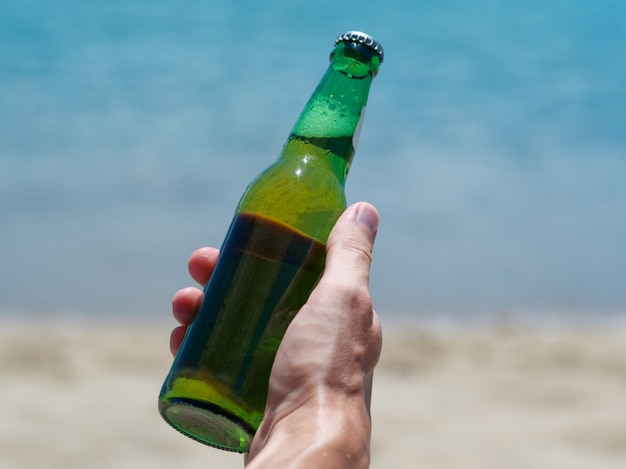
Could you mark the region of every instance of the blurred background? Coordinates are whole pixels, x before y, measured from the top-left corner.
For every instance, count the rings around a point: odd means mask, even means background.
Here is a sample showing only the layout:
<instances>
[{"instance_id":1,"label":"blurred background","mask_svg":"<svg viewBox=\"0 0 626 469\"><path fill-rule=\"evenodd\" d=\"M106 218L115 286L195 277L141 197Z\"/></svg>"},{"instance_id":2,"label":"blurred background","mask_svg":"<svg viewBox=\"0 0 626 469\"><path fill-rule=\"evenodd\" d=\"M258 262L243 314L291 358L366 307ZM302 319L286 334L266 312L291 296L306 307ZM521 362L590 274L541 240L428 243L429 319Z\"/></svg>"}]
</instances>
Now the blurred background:
<instances>
[{"instance_id":1,"label":"blurred background","mask_svg":"<svg viewBox=\"0 0 626 469\"><path fill-rule=\"evenodd\" d=\"M189 254L202 245L220 246L239 198L249 181L276 158L298 115L326 69L335 37L352 28L374 35L385 46L385 61L373 85L361 138L347 184L348 201L370 200L382 217L375 249L371 283L374 304L385 325L385 344L376 376L373 404L372 468L611 469L626 468L626 328L626 288L626 4L625 0L461 1L388 0L383 2L270 0L107 0L0 0L0 398L5 404L0 422L0 467L32 468L242 467L242 456L209 449L170 430L156 412L156 397L172 359L167 346L173 293L191 284L186 265Z\"/></svg>"},{"instance_id":2,"label":"blurred background","mask_svg":"<svg viewBox=\"0 0 626 469\"><path fill-rule=\"evenodd\" d=\"M368 200L382 213L371 282L375 306L385 321L419 317L474 319L491 316L616 318L626 312L626 59L626 4L621 0L500 2L481 0L475 2L394 0L383 2L225 1L110 0L106 2L5 0L0 5L0 314L7 316L77 315L83 317L129 317L170 321L170 300L176 290L192 283L185 268L188 255L199 246L220 245L240 195L252 177L274 160L304 104L324 72L335 37L349 28L373 34L385 46L385 61L373 85L361 139L347 185L348 201Z\"/></svg>"}]
</instances>

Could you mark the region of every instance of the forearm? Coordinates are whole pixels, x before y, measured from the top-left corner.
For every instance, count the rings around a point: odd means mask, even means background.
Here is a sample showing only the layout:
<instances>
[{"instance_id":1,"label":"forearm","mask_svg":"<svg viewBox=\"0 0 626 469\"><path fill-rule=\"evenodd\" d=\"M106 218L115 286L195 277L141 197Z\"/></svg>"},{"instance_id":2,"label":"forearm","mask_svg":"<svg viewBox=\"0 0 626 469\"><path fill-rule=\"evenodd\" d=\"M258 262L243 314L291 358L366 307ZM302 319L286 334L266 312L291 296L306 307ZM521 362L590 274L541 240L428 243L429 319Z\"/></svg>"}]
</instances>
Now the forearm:
<instances>
[{"instance_id":1,"label":"forearm","mask_svg":"<svg viewBox=\"0 0 626 469\"><path fill-rule=\"evenodd\" d=\"M317 469L322 467L327 469L360 468L367 468L369 464L371 428L370 417L363 396L349 396L326 393L321 393L296 411L282 416L280 410L267 414L248 458L247 469L258 469L272 467L295 469Z\"/></svg>"}]
</instances>

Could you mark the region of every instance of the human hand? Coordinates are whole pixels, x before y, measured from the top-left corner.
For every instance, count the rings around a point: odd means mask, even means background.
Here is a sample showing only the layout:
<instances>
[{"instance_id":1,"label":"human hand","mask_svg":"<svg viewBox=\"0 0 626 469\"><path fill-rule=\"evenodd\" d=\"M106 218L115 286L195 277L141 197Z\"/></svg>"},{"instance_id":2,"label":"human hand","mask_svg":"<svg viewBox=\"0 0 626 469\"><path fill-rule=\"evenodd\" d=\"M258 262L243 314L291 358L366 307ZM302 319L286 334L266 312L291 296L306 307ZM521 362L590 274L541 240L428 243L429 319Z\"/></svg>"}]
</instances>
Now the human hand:
<instances>
[{"instance_id":1,"label":"human hand","mask_svg":"<svg viewBox=\"0 0 626 469\"><path fill-rule=\"evenodd\" d=\"M326 266L323 277L287 330L276 355L270 378L265 416L253 441L247 462L250 469L264 467L299 468L356 468L368 466L371 426L369 413L372 373L380 352L382 337L379 320L372 307L368 285L372 249L378 223L378 214L370 204L360 203L348 208L337 222L328 240ZM177 292L173 302L174 317L182 324L172 332L170 344L173 354L178 349L187 326L197 314L202 298L202 290L188 288ZM193 253L189 262L189 270L192 277L201 284L207 283L217 261L218 251L211 248L203 248Z\"/></svg>"}]
</instances>

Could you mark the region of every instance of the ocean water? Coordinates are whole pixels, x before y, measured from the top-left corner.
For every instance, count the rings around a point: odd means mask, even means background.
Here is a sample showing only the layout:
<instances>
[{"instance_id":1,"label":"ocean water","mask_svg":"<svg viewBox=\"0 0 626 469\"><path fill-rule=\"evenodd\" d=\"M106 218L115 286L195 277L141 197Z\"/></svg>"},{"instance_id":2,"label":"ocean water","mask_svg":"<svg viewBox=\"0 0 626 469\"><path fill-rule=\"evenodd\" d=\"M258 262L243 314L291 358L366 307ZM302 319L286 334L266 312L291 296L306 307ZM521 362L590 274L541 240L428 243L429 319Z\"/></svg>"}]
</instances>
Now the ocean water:
<instances>
[{"instance_id":1,"label":"ocean water","mask_svg":"<svg viewBox=\"0 0 626 469\"><path fill-rule=\"evenodd\" d=\"M355 28L372 34L385 46L386 58L372 88L365 125L346 189L350 201L367 200L375 204L382 215L370 284L376 308L384 319L446 315L459 318L499 315L621 317L626 310L626 4L623 0L494 2L390 0L386 2L214 1L112 0L107 2L4 0L0 4L0 310L5 315L40 315L69 312L86 317L128 316L168 320L172 294L190 283L185 262L195 247L220 244L240 195L249 181L275 158L299 113L323 73L336 35Z\"/></svg>"}]
</instances>

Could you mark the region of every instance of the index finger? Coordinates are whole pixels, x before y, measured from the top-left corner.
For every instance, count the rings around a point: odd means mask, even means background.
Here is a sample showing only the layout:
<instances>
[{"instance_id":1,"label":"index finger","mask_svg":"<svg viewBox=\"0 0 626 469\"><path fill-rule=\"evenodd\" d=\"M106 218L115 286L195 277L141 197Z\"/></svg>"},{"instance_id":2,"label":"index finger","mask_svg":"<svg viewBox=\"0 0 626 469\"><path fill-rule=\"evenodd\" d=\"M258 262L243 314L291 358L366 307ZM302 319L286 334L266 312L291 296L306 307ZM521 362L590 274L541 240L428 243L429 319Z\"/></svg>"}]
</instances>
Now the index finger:
<instances>
[{"instance_id":1,"label":"index finger","mask_svg":"<svg viewBox=\"0 0 626 469\"><path fill-rule=\"evenodd\" d=\"M188 270L192 278L203 286L207 283L213 272L219 255L219 250L211 247L203 247L193 252L190 257L188 263Z\"/></svg>"}]
</instances>

